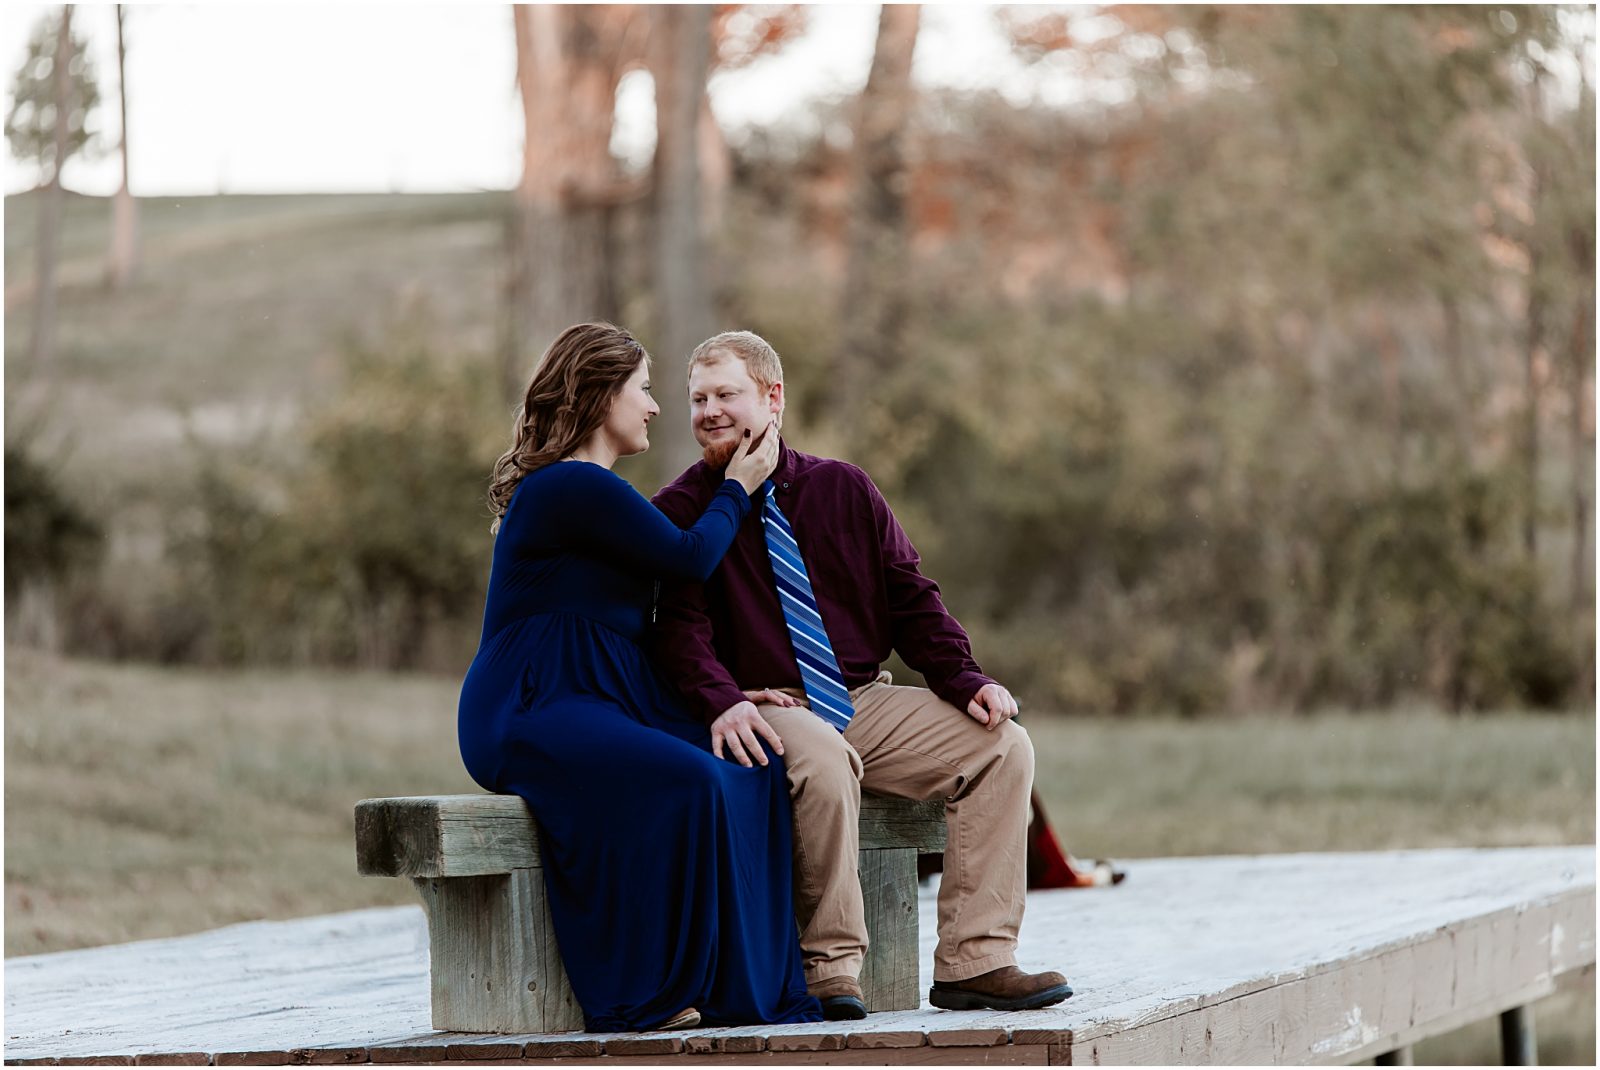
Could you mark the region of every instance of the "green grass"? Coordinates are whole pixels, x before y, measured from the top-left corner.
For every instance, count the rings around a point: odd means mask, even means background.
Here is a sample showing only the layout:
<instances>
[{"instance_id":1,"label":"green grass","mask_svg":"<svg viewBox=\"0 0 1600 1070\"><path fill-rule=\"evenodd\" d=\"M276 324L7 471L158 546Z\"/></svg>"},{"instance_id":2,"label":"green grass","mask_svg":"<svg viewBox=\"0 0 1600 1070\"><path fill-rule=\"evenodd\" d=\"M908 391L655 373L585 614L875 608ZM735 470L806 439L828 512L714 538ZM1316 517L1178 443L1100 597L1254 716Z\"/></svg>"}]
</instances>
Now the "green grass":
<instances>
[{"instance_id":1,"label":"green grass","mask_svg":"<svg viewBox=\"0 0 1600 1070\"><path fill-rule=\"evenodd\" d=\"M16 955L196 931L232 922L414 902L404 882L358 877L354 870L352 807L361 797L475 791L456 756L456 679L324 671L212 672L66 660L14 649L6 657L6 955ZM1035 714L1027 720L1039 757L1038 788L1070 851L1087 857L1595 842L1594 718L1509 714L1462 719L1400 714L1211 722L1067 720ZM1539 1012L1544 1061L1593 1062L1593 989L1546 1000ZM1469 1062L1493 1058L1493 1023L1438 1039L1419 1049L1419 1061Z\"/></svg>"}]
</instances>

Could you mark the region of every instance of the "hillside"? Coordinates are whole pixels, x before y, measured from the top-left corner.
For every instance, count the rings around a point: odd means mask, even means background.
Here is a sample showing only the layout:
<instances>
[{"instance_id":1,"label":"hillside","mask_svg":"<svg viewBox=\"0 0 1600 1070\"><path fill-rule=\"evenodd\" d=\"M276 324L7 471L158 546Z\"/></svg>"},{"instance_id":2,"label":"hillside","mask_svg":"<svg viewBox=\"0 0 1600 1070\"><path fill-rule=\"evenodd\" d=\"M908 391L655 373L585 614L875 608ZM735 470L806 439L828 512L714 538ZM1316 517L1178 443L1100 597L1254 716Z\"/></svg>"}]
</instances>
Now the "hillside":
<instances>
[{"instance_id":1,"label":"hillside","mask_svg":"<svg viewBox=\"0 0 1600 1070\"><path fill-rule=\"evenodd\" d=\"M352 331L371 337L403 312L421 312L448 351L489 353L495 344L503 257L503 193L460 195L340 195L183 197L140 200L141 276L129 290L113 294L102 283L111 206L107 199L69 196L62 238L59 357L49 371L27 367L32 312L37 196L27 193L5 201L7 415L14 429L41 426L41 443L87 491L106 490L127 480L160 480L185 447L185 413L202 439L238 441L293 417L305 399L328 391L337 372L338 342Z\"/></svg>"}]
</instances>

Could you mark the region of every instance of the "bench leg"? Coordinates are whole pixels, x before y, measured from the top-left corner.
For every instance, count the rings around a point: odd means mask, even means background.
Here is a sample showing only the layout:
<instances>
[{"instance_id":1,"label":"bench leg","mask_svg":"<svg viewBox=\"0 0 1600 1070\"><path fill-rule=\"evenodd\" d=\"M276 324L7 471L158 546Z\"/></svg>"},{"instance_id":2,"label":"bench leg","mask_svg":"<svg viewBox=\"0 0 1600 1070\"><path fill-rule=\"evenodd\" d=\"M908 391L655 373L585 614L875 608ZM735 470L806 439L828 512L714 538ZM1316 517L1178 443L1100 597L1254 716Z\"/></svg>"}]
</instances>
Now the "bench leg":
<instances>
[{"instance_id":1,"label":"bench leg","mask_svg":"<svg viewBox=\"0 0 1600 1070\"><path fill-rule=\"evenodd\" d=\"M1380 1054L1374 1059L1374 1065L1386 1065L1409 1066L1414 1065L1414 1056L1412 1046L1406 1045L1389 1052Z\"/></svg>"},{"instance_id":2,"label":"bench leg","mask_svg":"<svg viewBox=\"0 0 1600 1070\"><path fill-rule=\"evenodd\" d=\"M920 1006L917 871L917 851L913 848L860 850L858 864L869 943L860 979L868 1011L915 1010Z\"/></svg>"},{"instance_id":3,"label":"bench leg","mask_svg":"<svg viewBox=\"0 0 1600 1070\"><path fill-rule=\"evenodd\" d=\"M1538 1066L1537 1058L1534 1013L1532 1005L1525 1005L1507 1010L1500 1015L1500 1025L1503 1065L1512 1066Z\"/></svg>"},{"instance_id":4,"label":"bench leg","mask_svg":"<svg viewBox=\"0 0 1600 1070\"><path fill-rule=\"evenodd\" d=\"M517 869L506 875L445 878L416 878L413 882L422 899L429 928L432 1025L437 1030L491 1033L534 1033L582 1030L583 1020L558 954L541 869Z\"/></svg>"}]
</instances>

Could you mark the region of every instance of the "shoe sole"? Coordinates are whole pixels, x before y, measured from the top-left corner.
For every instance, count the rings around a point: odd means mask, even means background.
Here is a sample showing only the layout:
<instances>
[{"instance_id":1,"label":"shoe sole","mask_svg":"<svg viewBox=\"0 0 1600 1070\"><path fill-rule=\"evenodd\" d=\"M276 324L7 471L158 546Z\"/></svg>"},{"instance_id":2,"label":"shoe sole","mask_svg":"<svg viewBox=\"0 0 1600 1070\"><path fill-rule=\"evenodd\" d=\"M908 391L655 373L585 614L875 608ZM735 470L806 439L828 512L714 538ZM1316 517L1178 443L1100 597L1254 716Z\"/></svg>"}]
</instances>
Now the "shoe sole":
<instances>
[{"instance_id":1,"label":"shoe sole","mask_svg":"<svg viewBox=\"0 0 1600 1070\"><path fill-rule=\"evenodd\" d=\"M860 1020L866 1018L868 1013L863 1002L850 996L837 996L821 1000L825 1020L833 1021L848 1020Z\"/></svg>"},{"instance_id":2,"label":"shoe sole","mask_svg":"<svg viewBox=\"0 0 1600 1070\"><path fill-rule=\"evenodd\" d=\"M1014 1011L1038 1009L1063 1002L1074 994L1070 985L1059 985L1033 995L1008 1000L960 990L948 990L935 987L929 989L929 1001L935 1008L953 1010L985 1010Z\"/></svg>"}]
</instances>

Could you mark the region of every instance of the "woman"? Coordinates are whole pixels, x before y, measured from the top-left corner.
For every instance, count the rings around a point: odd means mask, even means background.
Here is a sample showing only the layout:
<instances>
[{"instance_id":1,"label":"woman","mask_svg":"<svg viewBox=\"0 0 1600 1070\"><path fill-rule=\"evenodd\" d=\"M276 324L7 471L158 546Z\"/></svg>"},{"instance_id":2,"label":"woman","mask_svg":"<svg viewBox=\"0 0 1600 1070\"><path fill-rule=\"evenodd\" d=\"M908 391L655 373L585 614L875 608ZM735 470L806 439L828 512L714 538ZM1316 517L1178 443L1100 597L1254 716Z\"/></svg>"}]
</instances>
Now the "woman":
<instances>
[{"instance_id":1,"label":"woman","mask_svg":"<svg viewBox=\"0 0 1600 1070\"><path fill-rule=\"evenodd\" d=\"M546 351L528 387L511 448L496 464L488 501L498 519L482 639L463 686L459 710L460 747L468 771L485 790L523 796L539 824L549 903L562 960L591 1032L820 1020L820 1005L805 992L791 899L789 799L781 759L748 768L712 757L708 730L654 672L639 645L662 577L705 579L719 562L750 508L750 496L775 466L778 435L744 445L727 468L729 476L698 523L683 532L609 469L617 458L647 450L648 422L659 410L649 393L647 353L625 330L606 324L581 324L565 330Z\"/></svg>"}]
</instances>

